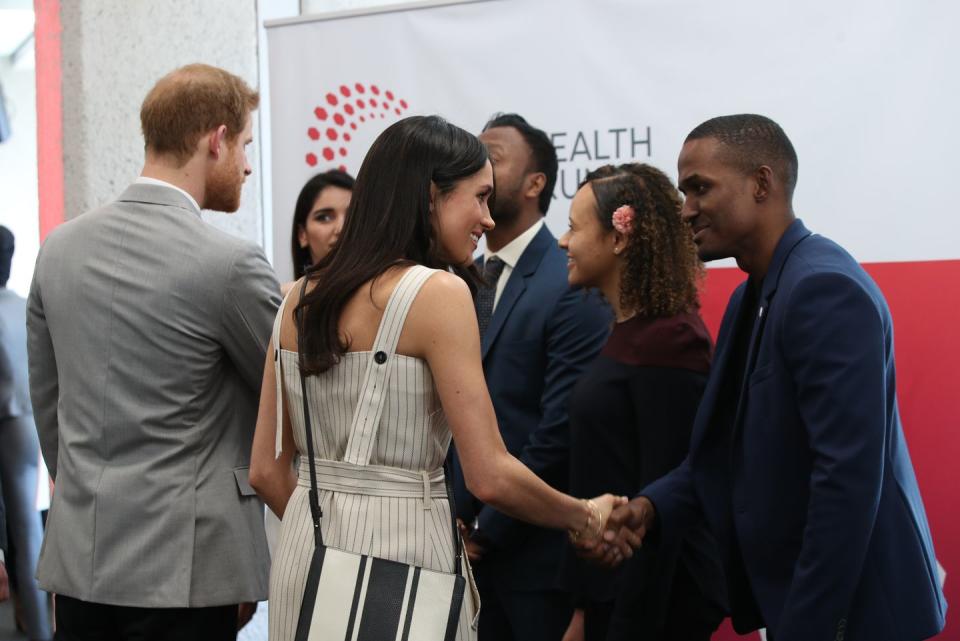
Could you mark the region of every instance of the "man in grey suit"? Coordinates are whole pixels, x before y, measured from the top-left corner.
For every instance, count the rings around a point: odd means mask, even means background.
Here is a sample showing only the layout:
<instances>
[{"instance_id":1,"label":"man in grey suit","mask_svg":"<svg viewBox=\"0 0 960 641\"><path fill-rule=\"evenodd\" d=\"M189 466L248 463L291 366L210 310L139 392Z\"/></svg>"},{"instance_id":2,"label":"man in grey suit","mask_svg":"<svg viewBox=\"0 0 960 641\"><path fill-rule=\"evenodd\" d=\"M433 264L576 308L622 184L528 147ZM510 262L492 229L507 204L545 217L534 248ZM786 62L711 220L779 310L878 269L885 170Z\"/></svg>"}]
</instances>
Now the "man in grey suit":
<instances>
[{"instance_id":1,"label":"man in grey suit","mask_svg":"<svg viewBox=\"0 0 960 641\"><path fill-rule=\"evenodd\" d=\"M219 231L200 220L200 209L236 212L244 179L251 173L244 147L252 141L251 116L259 96L236 76L208 65L189 65L164 76L147 95L140 112L147 159L141 176L114 202L59 226L41 247L28 302L30 386L41 445L55 488L38 574L41 586L57 595L57 639L234 639L237 630L238 604L267 598L268 562L261 503L248 484L247 472L266 348L279 300L279 286L260 248Z\"/></svg>"}]
</instances>

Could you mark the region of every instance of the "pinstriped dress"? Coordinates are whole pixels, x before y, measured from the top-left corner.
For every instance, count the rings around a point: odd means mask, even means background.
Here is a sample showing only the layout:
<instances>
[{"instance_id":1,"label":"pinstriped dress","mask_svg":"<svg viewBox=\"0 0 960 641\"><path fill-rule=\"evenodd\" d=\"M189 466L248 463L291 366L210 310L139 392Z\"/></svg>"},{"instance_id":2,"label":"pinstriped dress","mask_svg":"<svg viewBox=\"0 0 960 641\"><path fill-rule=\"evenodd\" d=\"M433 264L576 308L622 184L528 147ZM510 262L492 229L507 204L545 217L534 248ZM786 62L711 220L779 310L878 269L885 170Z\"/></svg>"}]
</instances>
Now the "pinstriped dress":
<instances>
[{"instance_id":1,"label":"pinstriped dress","mask_svg":"<svg viewBox=\"0 0 960 641\"><path fill-rule=\"evenodd\" d=\"M453 572L454 550L451 519L442 466L452 438L426 361L394 353L412 299L434 271L417 265L406 272L390 297L372 351L346 353L338 364L322 374L306 379L307 399L313 430L323 540L327 546L446 572ZM298 353L279 349L276 365L278 388L278 454L282 402L287 402L296 446L300 455L299 480L286 508L270 574L269 621L270 641L286 641L294 639L314 542L308 496L309 480ZM479 604L472 589L465 595L456 639L463 641L477 638L472 624ZM287 300L280 307L274 329L274 345L278 347L280 322Z\"/></svg>"}]
</instances>

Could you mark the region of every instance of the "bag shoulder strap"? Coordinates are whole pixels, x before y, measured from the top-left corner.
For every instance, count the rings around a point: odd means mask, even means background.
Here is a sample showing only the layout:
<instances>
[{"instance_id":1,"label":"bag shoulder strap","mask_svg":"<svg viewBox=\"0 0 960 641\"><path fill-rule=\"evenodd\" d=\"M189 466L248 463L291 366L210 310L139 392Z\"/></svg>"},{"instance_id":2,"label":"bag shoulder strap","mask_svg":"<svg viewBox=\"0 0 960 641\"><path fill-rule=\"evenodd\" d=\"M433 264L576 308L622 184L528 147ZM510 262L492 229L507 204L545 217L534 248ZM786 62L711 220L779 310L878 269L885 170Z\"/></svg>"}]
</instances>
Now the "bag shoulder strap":
<instances>
[{"instance_id":1,"label":"bag shoulder strap","mask_svg":"<svg viewBox=\"0 0 960 641\"><path fill-rule=\"evenodd\" d=\"M303 359L300 341L304 327L304 319L305 315L302 308L297 315L298 366L300 377L302 399L303 419L311 485L308 494L309 503L314 532L315 544L318 549L323 546L322 534L320 524L323 515L319 503L316 477L315 450L313 442L313 434L307 395L306 377L303 368ZM299 301L302 305L308 280L304 279L303 285L300 290Z\"/></svg>"},{"instance_id":2,"label":"bag shoulder strap","mask_svg":"<svg viewBox=\"0 0 960 641\"><path fill-rule=\"evenodd\" d=\"M372 455L378 433L397 344L410 308L419 291L430 276L436 271L416 264L406 271L390 296L373 345L351 425L350 434L343 461L358 465L368 465Z\"/></svg>"}]
</instances>

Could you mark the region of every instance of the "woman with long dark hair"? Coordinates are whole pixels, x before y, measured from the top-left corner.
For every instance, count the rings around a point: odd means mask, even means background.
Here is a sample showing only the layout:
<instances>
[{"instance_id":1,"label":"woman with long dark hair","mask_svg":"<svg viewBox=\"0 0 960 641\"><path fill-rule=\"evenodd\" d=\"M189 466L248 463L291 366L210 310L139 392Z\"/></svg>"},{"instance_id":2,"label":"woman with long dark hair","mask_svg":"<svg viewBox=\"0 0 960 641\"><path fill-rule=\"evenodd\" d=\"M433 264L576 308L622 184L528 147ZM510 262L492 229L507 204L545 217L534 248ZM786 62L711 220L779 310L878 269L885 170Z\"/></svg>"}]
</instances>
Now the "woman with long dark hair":
<instances>
[{"instance_id":1,"label":"woman with long dark hair","mask_svg":"<svg viewBox=\"0 0 960 641\"><path fill-rule=\"evenodd\" d=\"M250 473L252 485L284 523L271 570L270 639L293 639L314 543L307 487L310 483L300 375L303 370L314 448L325 545L445 572L454 571L453 526L442 467L452 437L456 442L468 487L477 498L516 518L569 531L574 538L598 536L611 509L621 500L609 495L580 501L552 489L507 452L499 432L482 371L479 334L470 286L472 257L482 233L493 227L487 203L493 193L493 172L484 146L472 135L436 116L405 118L378 136L360 170L340 242L295 286L280 310L265 374ZM460 614L457 639L472 639L477 603L468 595ZM299 471L291 469L294 452L302 454Z\"/></svg>"},{"instance_id":2,"label":"woman with long dark hair","mask_svg":"<svg viewBox=\"0 0 960 641\"><path fill-rule=\"evenodd\" d=\"M317 263L328 254L339 238L350 202L355 181L351 175L339 169L332 169L315 175L306 182L299 193L295 206L291 234L291 255L295 280L302 278L306 269Z\"/></svg>"},{"instance_id":3,"label":"woman with long dark hair","mask_svg":"<svg viewBox=\"0 0 960 641\"><path fill-rule=\"evenodd\" d=\"M626 164L615 167L608 165L589 173L571 202L570 228L559 241L567 253L570 284L597 288L615 311L615 323L606 345L575 386L570 397L571 454L569 491L578 496L591 496L595 488L630 495L680 464L687 452L693 422L711 363L712 343L698 310L698 284L703 271L688 225L680 217L681 198L677 190L660 170L646 164ZM723 616L722 574L709 536L702 527L683 541L644 545L635 556L614 571L592 565L570 554L563 571L566 587L575 595L576 610L564 641L608 641L640 638L662 641L707 641Z\"/></svg>"}]
</instances>

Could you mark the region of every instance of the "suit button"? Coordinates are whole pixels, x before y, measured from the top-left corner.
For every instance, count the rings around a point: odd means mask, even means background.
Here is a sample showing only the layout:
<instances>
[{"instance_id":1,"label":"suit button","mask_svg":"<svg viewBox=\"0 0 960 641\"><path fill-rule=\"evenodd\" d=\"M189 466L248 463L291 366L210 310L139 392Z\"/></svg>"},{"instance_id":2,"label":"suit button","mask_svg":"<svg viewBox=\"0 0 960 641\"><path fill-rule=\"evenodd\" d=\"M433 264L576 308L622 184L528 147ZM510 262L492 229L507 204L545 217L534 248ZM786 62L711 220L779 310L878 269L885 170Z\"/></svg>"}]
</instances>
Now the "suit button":
<instances>
[{"instance_id":1,"label":"suit button","mask_svg":"<svg viewBox=\"0 0 960 641\"><path fill-rule=\"evenodd\" d=\"M383 351L377 351L374 356L375 361L379 364L385 363L387 359L387 354Z\"/></svg>"}]
</instances>

